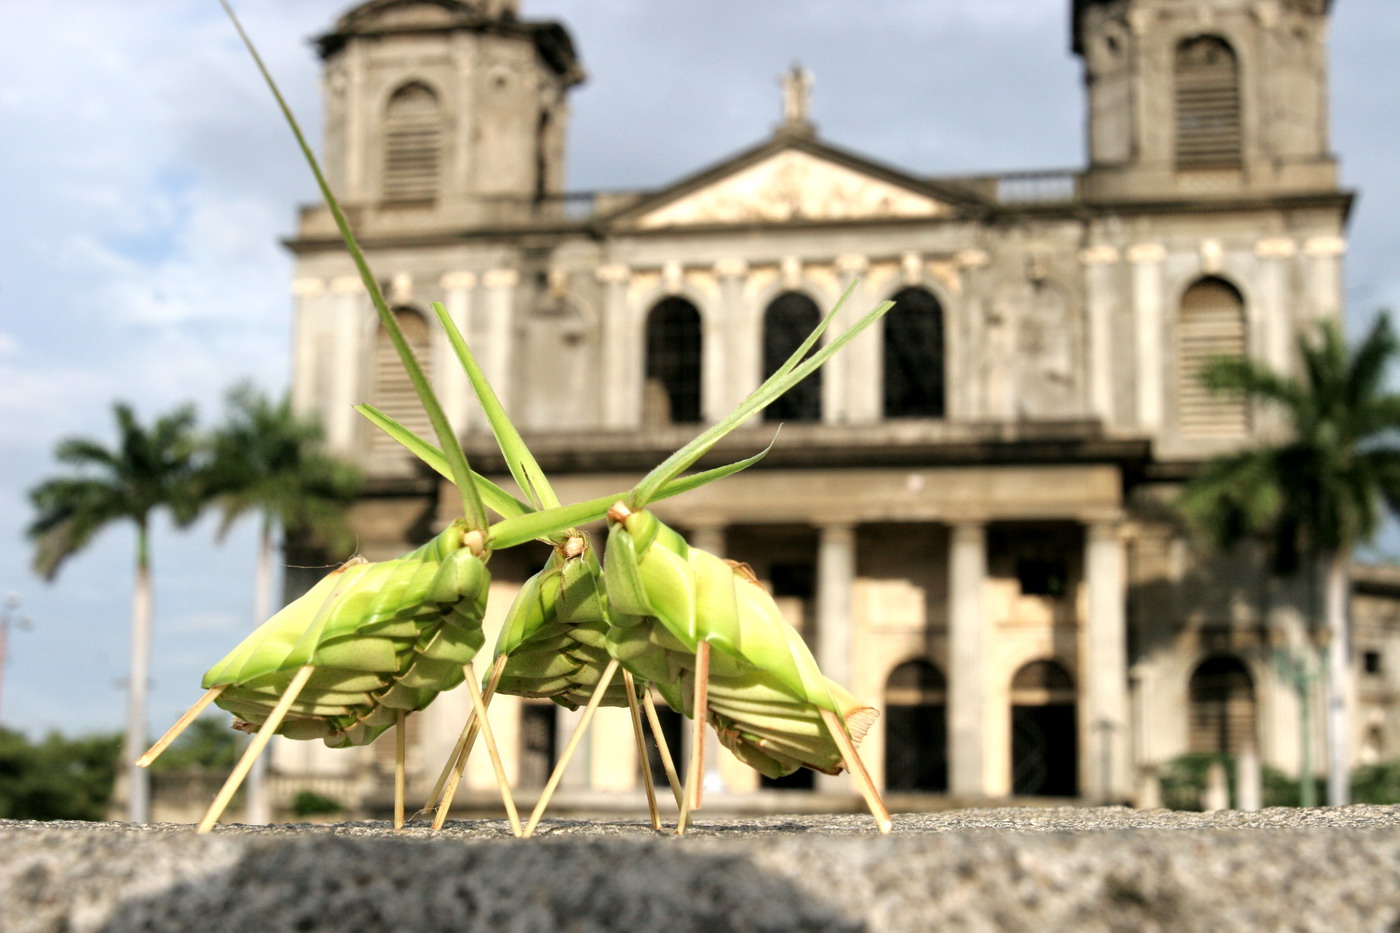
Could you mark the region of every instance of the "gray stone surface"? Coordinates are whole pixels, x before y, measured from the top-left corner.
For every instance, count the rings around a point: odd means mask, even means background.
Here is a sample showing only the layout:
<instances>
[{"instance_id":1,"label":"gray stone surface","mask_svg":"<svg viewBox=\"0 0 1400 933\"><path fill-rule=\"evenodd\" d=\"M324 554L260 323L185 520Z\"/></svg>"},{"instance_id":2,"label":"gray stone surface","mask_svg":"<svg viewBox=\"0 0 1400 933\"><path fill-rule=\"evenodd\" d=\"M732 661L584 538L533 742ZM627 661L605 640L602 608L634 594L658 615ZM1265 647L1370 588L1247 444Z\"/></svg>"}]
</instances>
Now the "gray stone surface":
<instances>
[{"instance_id":1,"label":"gray stone surface","mask_svg":"<svg viewBox=\"0 0 1400 933\"><path fill-rule=\"evenodd\" d=\"M1400 930L1400 807L1362 807L1199 814L1118 809L987 809L898 816L894 835L878 837L867 817L838 816L703 821L685 838L656 834L639 822L547 821L534 841L514 841L499 821L458 821L437 835L418 823L397 834L380 823L260 828L229 826L199 837L187 826L0 822L0 928L9 933L120 931L499 931L663 930L669 933L736 931L1111 930Z\"/></svg>"}]
</instances>

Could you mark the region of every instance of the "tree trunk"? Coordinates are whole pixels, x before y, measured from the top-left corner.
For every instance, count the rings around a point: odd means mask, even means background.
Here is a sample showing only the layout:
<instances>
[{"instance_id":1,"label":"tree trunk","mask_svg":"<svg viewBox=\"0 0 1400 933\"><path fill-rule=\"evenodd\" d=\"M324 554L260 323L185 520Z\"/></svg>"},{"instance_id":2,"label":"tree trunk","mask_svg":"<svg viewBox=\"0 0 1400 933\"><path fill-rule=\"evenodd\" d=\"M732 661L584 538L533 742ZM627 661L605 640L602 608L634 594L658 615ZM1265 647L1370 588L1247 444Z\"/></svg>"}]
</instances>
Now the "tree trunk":
<instances>
[{"instance_id":1,"label":"tree trunk","mask_svg":"<svg viewBox=\"0 0 1400 933\"><path fill-rule=\"evenodd\" d=\"M1348 702L1351 686L1349 625L1348 620L1349 582L1346 553L1333 553L1326 558L1325 612L1328 635L1327 683L1327 801L1329 806L1346 806L1349 802L1350 723Z\"/></svg>"},{"instance_id":2,"label":"tree trunk","mask_svg":"<svg viewBox=\"0 0 1400 933\"><path fill-rule=\"evenodd\" d=\"M270 515L262 514L257 558L254 613L254 626L260 625L271 615L271 565L272 531ZM245 820L249 825L263 825L271 822L271 803L268 795L267 780L270 754L263 754L256 759L245 783Z\"/></svg>"},{"instance_id":3,"label":"tree trunk","mask_svg":"<svg viewBox=\"0 0 1400 933\"><path fill-rule=\"evenodd\" d=\"M127 713L123 755L127 770L127 819L135 824L150 821L149 773L134 763L146 749L147 714L146 710L149 679L152 603L148 528L145 520L138 520L136 572L132 606L132 632Z\"/></svg>"}]
</instances>

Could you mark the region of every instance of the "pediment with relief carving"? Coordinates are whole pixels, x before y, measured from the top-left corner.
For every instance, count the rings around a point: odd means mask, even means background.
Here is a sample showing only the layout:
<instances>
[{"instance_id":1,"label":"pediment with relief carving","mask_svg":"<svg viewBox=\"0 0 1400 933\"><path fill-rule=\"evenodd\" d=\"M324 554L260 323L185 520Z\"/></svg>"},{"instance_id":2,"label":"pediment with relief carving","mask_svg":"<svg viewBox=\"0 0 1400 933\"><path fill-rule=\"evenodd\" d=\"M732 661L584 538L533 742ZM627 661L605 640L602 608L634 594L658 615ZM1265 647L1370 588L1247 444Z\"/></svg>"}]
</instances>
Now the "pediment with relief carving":
<instances>
[{"instance_id":1,"label":"pediment with relief carving","mask_svg":"<svg viewBox=\"0 0 1400 933\"><path fill-rule=\"evenodd\" d=\"M799 220L827 221L940 216L949 213L951 207L927 194L881 179L799 149L785 149L635 217L632 222L636 227L649 228L718 224L784 222Z\"/></svg>"}]
</instances>

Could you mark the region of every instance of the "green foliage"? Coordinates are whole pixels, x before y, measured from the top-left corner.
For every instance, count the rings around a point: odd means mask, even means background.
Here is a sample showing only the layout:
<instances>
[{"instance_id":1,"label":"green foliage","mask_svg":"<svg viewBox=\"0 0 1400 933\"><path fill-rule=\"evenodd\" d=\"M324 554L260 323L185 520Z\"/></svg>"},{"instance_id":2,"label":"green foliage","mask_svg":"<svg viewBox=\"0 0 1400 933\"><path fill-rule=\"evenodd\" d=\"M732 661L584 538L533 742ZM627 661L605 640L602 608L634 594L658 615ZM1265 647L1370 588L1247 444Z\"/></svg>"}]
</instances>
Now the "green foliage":
<instances>
[{"instance_id":1,"label":"green foliage","mask_svg":"<svg viewBox=\"0 0 1400 933\"><path fill-rule=\"evenodd\" d=\"M323 432L317 420L295 414L287 397L275 402L246 382L228 392L225 419L209 439L210 458L202 473L205 494L215 498L223 514L221 536L241 516L250 512L262 514L266 525L276 524L293 535L315 534L336 551L348 551L354 544L344 519L345 509L358 493L362 479L358 469L329 455L323 448Z\"/></svg>"},{"instance_id":2,"label":"green foliage","mask_svg":"<svg viewBox=\"0 0 1400 933\"><path fill-rule=\"evenodd\" d=\"M1352 774L1352 803L1391 804L1400 803L1400 760L1392 760L1358 768Z\"/></svg>"},{"instance_id":3,"label":"green foliage","mask_svg":"<svg viewBox=\"0 0 1400 933\"><path fill-rule=\"evenodd\" d=\"M298 792L294 797L291 804L291 808L294 815L301 818L316 816L341 814L345 809L344 805L335 798L305 789Z\"/></svg>"},{"instance_id":4,"label":"green foliage","mask_svg":"<svg viewBox=\"0 0 1400 933\"><path fill-rule=\"evenodd\" d=\"M178 524L186 525L197 516L201 503L195 476L198 444L194 431L195 415L191 406L183 406L147 426L140 423L129 405L118 401L113 408L118 430L118 442L112 449L88 438L69 438L58 443L54 458L74 470L71 475L48 479L29 492L37 514L27 533L35 545L34 568L47 579L54 578L65 559L82 550L98 532L114 521L132 520L138 527L138 563L145 565L145 534L152 511L167 506Z\"/></svg>"},{"instance_id":5,"label":"green foliage","mask_svg":"<svg viewBox=\"0 0 1400 933\"><path fill-rule=\"evenodd\" d=\"M1299 339L1302 376L1285 376L1244 357L1215 359L1206 374L1209 387L1218 393L1241 394L1280 414L1287 431L1285 440L1214 459L1191 481L1178 506L1206 543L1225 548L1257 534L1269 543L1276 571L1287 574L1299 568L1305 558L1348 552L1376 533L1382 501L1393 511L1400 511L1400 395L1387 391L1385 378L1400 349L1387 316L1382 313L1361 343L1349 349L1336 323L1324 322L1317 340Z\"/></svg>"},{"instance_id":6,"label":"green foliage","mask_svg":"<svg viewBox=\"0 0 1400 933\"><path fill-rule=\"evenodd\" d=\"M1177 757L1168 762L1161 772L1162 804L1169 809L1199 811L1206 784L1208 771L1213 763L1220 762L1225 766L1232 805L1235 799L1237 759L1233 756L1211 753L1189 753ZM1298 806L1300 795L1299 783L1272 766L1261 766L1262 791L1262 803L1264 807ZM1321 781L1316 785L1321 789Z\"/></svg>"},{"instance_id":7,"label":"green foliage","mask_svg":"<svg viewBox=\"0 0 1400 933\"><path fill-rule=\"evenodd\" d=\"M221 715L209 715L195 720L151 766L151 771L178 771L205 770L226 772L232 769L247 744L247 737L232 729L228 717Z\"/></svg>"},{"instance_id":8,"label":"green foliage","mask_svg":"<svg viewBox=\"0 0 1400 933\"><path fill-rule=\"evenodd\" d=\"M105 820L112 792L121 739L119 735L95 735L70 739L53 732L35 744L18 732L0 728L0 818L40 820Z\"/></svg>"}]
</instances>

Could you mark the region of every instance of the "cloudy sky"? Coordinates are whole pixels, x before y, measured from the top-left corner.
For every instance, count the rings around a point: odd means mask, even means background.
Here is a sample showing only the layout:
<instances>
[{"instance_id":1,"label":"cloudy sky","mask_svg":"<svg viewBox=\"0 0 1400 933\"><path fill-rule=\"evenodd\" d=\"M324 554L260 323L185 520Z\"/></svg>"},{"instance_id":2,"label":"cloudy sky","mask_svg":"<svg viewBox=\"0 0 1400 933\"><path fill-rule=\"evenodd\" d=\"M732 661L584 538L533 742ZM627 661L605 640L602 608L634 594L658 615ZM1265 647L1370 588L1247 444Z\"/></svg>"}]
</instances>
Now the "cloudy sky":
<instances>
[{"instance_id":1,"label":"cloudy sky","mask_svg":"<svg viewBox=\"0 0 1400 933\"><path fill-rule=\"evenodd\" d=\"M119 729L128 639L132 533L114 526L47 585L28 571L26 490L54 470L50 454L58 438L76 434L111 440L111 400L131 400L146 419L189 399L212 421L225 388L243 378L280 392L287 382L290 264L276 241L291 230L294 203L311 199L312 185L270 100L214 0L69 0L63 4L7 3L0 10L0 479L0 595L15 592L34 627L11 633L0 720L30 732ZM561 19L571 28L591 78L573 97L569 187L592 189L661 185L764 138L780 115L777 76L796 58L815 74L814 116L825 138L919 174L1081 166L1083 162L1081 76L1068 47L1068 0L979 0L975 3L882 0L855 16L849 0L523 0L527 17ZM1395 154L1400 145L1400 5L1391 0L1343 0L1336 4L1331 42L1334 139L1346 184L1361 191L1348 254L1348 301L1353 330L1378 307L1400 305L1400 175ZM154 544L157 591L152 729L161 729L198 695L199 675L251 627L252 528L241 528L218 546L208 521L180 534L162 528ZM243 0L237 6L295 107L310 127L319 126L318 64L306 39L326 29L348 0Z\"/></svg>"}]
</instances>

